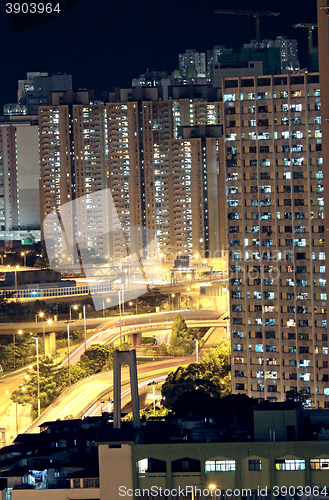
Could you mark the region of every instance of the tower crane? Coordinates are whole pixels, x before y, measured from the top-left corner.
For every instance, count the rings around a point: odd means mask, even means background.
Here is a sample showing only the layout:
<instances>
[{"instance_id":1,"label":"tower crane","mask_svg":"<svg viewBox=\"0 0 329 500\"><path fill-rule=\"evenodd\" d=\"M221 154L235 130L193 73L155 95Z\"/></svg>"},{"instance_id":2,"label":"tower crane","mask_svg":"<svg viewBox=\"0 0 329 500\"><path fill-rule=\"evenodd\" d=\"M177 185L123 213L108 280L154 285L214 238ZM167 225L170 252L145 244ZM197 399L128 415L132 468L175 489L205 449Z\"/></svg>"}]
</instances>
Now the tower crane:
<instances>
[{"instance_id":1,"label":"tower crane","mask_svg":"<svg viewBox=\"0 0 329 500\"><path fill-rule=\"evenodd\" d=\"M315 23L300 23L292 25L295 28L307 28L308 32L308 55L309 71L311 70L312 62L313 42L313 30L319 26Z\"/></svg>"},{"instance_id":2,"label":"tower crane","mask_svg":"<svg viewBox=\"0 0 329 500\"><path fill-rule=\"evenodd\" d=\"M217 14L225 14L244 15L251 16L255 18L256 33L256 37L257 43L260 43L260 17L263 16L276 16L280 15L280 13L268 11L248 11L232 10L228 10L216 9L214 12Z\"/></svg>"}]
</instances>

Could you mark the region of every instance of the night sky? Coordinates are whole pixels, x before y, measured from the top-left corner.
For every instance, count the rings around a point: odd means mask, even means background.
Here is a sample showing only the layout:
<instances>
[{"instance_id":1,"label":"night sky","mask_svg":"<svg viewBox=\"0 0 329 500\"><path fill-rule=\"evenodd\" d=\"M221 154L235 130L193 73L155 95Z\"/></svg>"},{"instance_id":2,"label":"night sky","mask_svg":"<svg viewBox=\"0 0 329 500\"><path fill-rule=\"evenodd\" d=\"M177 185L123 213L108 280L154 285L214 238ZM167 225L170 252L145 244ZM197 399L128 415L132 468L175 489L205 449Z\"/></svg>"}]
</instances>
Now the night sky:
<instances>
[{"instance_id":1,"label":"night sky","mask_svg":"<svg viewBox=\"0 0 329 500\"><path fill-rule=\"evenodd\" d=\"M261 38L274 38L278 35L285 35L298 39L301 65L307 65L307 29L293 29L292 24L300 22L316 22L316 0L275 0L271 2L256 0L177 0L165 0L160 2L155 0L115 0L80 0L76 6L59 17L40 26L13 32L5 8L1 3L0 26L2 39L1 62L2 67L0 113L5 102L16 102L17 80L25 78L26 71L46 71L50 73L72 73L74 88L96 89L95 98L102 99L102 90L112 90L116 86L130 86L132 78L137 77L147 68L171 72L178 67L178 54L190 48L205 51L218 44L237 49L255 37L255 23L252 17L213 14L215 9L270 10L281 13L279 17L262 17L261 22Z\"/></svg>"}]
</instances>

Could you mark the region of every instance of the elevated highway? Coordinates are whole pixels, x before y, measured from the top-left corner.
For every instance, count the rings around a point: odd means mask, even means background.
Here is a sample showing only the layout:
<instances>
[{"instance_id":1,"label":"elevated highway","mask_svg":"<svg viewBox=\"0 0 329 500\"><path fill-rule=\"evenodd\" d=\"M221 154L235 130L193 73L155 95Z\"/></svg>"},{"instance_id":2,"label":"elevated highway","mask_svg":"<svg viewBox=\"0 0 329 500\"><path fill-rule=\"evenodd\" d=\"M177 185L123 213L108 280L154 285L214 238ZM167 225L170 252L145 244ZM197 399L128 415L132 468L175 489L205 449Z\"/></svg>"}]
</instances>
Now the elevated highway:
<instances>
[{"instance_id":1,"label":"elevated highway","mask_svg":"<svg viewBox=\"0 0 329 500\"><path fill-rule=\"evenodd\" d=\"M126 317L121 327L122 343L128 337L132 338L132 345L138 345L138 334L167 329L172 327L172 322L178 311L166 312ZM179 311L186 322L188 327L226 327L226 321L222 318L226 316L226 310L220 311L190 311ZM103 320L92 336L87 341L87 348L95 344L112 344L118 345L117 341L120 339L120 321L116 318L113 320ZM79 360L85 349L84 342L74 349L70 356L70 362L75 365ZM62 363L67 365L67 359Z\"/></svg>"},{"instance_id":2,"label":"elevated highway","mask_svg":"<svg viewBox=\"0 0 329 500\"><path fill-rule=\"evenodd\" d=\"M29 433L38 433L40 425L48 421L54 421L58 419L75 418L79 418L87 412L90 407L94 404L95 398L99 398L113 395L113 371L106 371L79 381L68 389L45 410L40 417L36 419L26 432ZM188 357L181 357L137 366L138 380L139 384L148 383L159 377L166 377L168 373L178 366L188 364L195 361L195 357L190 356ZM127 396L126 392L129 388L129 368L122 368L122 381L123 405L127 403Z\"/></svg>"}]
</instances>

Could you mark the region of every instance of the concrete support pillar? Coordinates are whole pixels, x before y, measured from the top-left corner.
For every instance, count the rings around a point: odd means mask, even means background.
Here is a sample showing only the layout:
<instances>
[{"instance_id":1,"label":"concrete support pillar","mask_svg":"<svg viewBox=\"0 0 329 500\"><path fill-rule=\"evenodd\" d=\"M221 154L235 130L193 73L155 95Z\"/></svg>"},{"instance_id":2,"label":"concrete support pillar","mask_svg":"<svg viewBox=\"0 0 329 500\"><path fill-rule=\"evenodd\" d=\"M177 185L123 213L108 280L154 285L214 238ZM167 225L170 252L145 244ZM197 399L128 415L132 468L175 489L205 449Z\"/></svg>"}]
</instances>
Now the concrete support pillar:
<instances>
[{"instance_id":1,"label":"concrete support pillar","mask_svg":"<svg viewBox=\"0 0 329 500\"><path fill-rule=\"evenodd\" d=\"M114 400L113 415L114 421L113 428L121 428L121 364L124 363L128 364L129 368L131 392L133 419L133 427L136 428L140 427L139 401L138 392L137 367L136 362L136 350L126 351L120 351L116 350L113 355L113 367L114 389Z\"/></svg>"},{"instance_id":2,"label":"concrete support pillar","mask_svg":"<svg viewBox=\"0 0 329 500\"><path fill-rule=\"evenodd\" d=\"M137 332L132 334L133 344L134 347L142 345L141 344L142 338L142 334L141 332Z\"/></svg>"}]
</instances>

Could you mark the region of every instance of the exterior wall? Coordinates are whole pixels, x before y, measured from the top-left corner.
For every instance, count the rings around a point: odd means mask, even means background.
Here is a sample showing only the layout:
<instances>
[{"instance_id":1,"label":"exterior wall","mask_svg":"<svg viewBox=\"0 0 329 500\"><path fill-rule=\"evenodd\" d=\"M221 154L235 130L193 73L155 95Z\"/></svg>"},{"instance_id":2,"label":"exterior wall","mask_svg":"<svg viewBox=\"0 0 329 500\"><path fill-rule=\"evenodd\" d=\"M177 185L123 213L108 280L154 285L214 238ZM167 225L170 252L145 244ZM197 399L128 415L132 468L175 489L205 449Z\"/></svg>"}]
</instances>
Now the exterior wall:
<instances>
[{"instance_id":1,"label":"exterior wall","mask_svg":"<svg viewBox=\"0 0 329 500\"><path fill-rule=\"evenodd\" d=\"M110 103L106 104L107 127L106 129L107 133L106 139L108 144L108 186L111 190L113 200L121 226L125 228L125 232L126 242L130 243L132 253L134 253L134 245L139 243L131 238L131 227L142 227L142 215L144 211L145 199L142 198L142 188L144 182L140 165L141 161L141 154L139 142L140 126L138 107L138 102L130 102L128 103ZM127 254L123 252L124 248L120 239L110 235L110 253L115 258L119 258Z\"/></svg>"},{"instance_id":2,"label":"exterior wall","mask_svg":"<svg viewBox=\"0 0 329 500\"><path fill-rule=\"evenodd\" d=\"M258 487L271 489L274 485L283 486L303 486L320 485L324 486L329 483L329 473L327 469L313 471L310 467L310 459L329 457L326 443L314 442L240 442L238 443L194 443L134 445L130 451L127 444L127 450L115 448L109 448L105 445L99 446L100 469L101 499L105 498L110 500L119 499L118 490L120 485L136 489L149 489L154 486L170 489L195 485L204 488L212 484L223 491L230 488L247 489L254 490L255 498ZM166 462L166 472L156 473L147 472L139 473L137 467L139 461L150 457ZM187 458L201 461L200 472L172 472L172 461ZM235 470L206 472L206 461L233 460ZM305 460L304 468L297 470L278 470L279 466L275 466L275 460L286 460ZM250 470L249 460L261 460L261 470ZM122 456L126 460L123 468L121 461Z\"/></svg>"},{"instance_id":3,"label":"exterior wall","mask_svg":"<svg viewBox=\"0 0 329 500\"><path fill-rule=\"evenodd\" d=\"M25 117L18 120L12 120L12 123L5 123L0 125L0 171L1 175L0 184L0 224L4 226L5 230L9 230L13 227L36 226L40 226L39 201L39 164L38 141L38 125Z\"/></svg>"},{"instance_id":4,"label":"exterior wall","mask_svg":"<svg viewBox=\"0 0 329 500\"><path fill-rule=\"evenodd\" d=\"M322 145L323 151L324 165L327 166L323 170L324 179L323 177L324 192L329 194L329 172L328 168L329 160L329 124L327 120L329 116L329 93L328 89L329 81L329 37L328 14L328 0L317 0L318 14L318 38L319 60L321 99L321 108L322 126L323 140ZM325 250L327 257L329 254L329 248L328 225L327 223L325 238ZM325 219L329 221L329 208L328 197L325 206ZM329 287L327 282L327 295L329 292Z\"/></svg>"},{"instance_id":5,"label":"exterior wall","mask_svg":"<svg viewBox=\"0 0 329 500\"><path fill-rule=\"evenodd\" d=\"M169 230L170 247L175 249L175 251L182 255L188 255L194 252L200 253L205 249L204 236L203 183L200 182L202 177L202 152L200 139L181 140L177 139L169 142L169 165L170 173L168 179L170 232Z\"/></svg>"},{"instance_id":6,"label":"exterior wall","mask_svg":"<svg viewBox=\"0 0 329 500\"><path fill-rule=\"evenodd\" d=\"M111 448L110 445L99 445L99 458L100 480L100 498L103 500L118 500L123 497L119 495L119 487L124 485L127 489L133 487L133 475L132 452L131 445L123 444L118 448Z\"/></svg>"},{"instance_id":7,"label":"exterior wall","mask_svg":"<svg viewBox=\"0 0 329 500\"><path fill-rule=\"evenodd\" d=\"M288 76L230 79L224 81L225 153L227 186L228 238L230 278L233 392L241 392L260 399L283 400L287 391L294 389L309 394L309 405L324 407L329 405L328 352L324 239L324 211L323 162L321 138L320 92L317 74L301 74Z\"/></svg>"},{"instance_id":8,"label":"exterior wall","mask_svg":"<svg viewBox=\"0 0 329 500\"><path fill-rule=\"evenodd\" d=\"M215 124L219 123L221 114L221 103L208 103L206 99L181 99L172 101L152 101L107 103L107 137L109 148L109 184L121 223L126 229L127 238L129 238L129 227L145 225L150 231L151 236L156 232L158 249L167 258L174 258L177 252L201 251L206 247L218 245L219 235L217 189L218 164L219 160L218 146L213 153L213 147L208 145L216 139L207 139L207 151L202 161L203 150L199 146L190 146L196 143L197 139L189 143L190 150L178 151L179 145L184 143L178 137L178 127L182 126ZM204 231L205 227L205 196L204 186L208 181L212 187L209 197L210 208L208 233L210 241L205 241ZM195 192L202 191L196 196L187 196L191 191L192 185L185 185L185 168ZM188 213L190 230L187 231L186 209L191 211L194 203L192 219ZM186 166L190 165L193 150L193 168ZM116 251L120 253L123 245L119 245ZM183 196L179 196L180 189L184 191ZM173 194L173 182L176 186ZM193 230L193 244L191 234Z\"/></svg>"},{"instance_id":9,"label":"exterior wall","mask_svg":"<svg viewBox=\"0 0 329 500\"><path fill-rule=\"evenodd\" d=\"M100 488L73 488L71 489L33 489L12 490L12 500L67 500L68 498L71 500L89 500L93 499L98 500L100 499Z\"/></svg>"},{"instance_id":10,"label":"exterior wall","mask_svg":"<svg viewBox=\"0 0 329 500\"><path fill-rule=\"evenodd\" d=\"M75 199L84 197L85 203L77 203L75 210L76 232L79 236L79 240L83 242L80 246L80 250L88 250L90 257L94 254L105 256L108 252L108 235L100 236L103 232L104 218L104 206L97 210L92 207L92 200L91 195L107 188L107 178L105 154L104 119L104 105L73 105L72 114L73 139L74 143L74 162L71 173Z\"/></svg>"},{"instance_id":11,"label":"exterior wall","mask_svg":"<svg viewBox=\"0 0 329 500\"><path fill-rule=\"evenodd\" d=\"M39 193L39 180L40 176L39 157L38 130L38 126L17 125L16 129L17 145L17 181L18 187L19 209L18 222L20 226L40 226Z\"/></svg>"},{"instance_id":12,"label":"exterior wall","mask_svg":"<svg viewBox=\"0 0 329 500\"><path fill-rule=\"evenodd\" d=\"M41 212L40 216L42 224L46 216L54 210L58 209L62 205L72 200L71 169L71 152L69 132L69 110L67 105L55 107L51 106L39 107L39 131L40 161L41 173L40 196Z\"/></svg>"},{"instance_id":13,"label":"exterior wall","mask_svg":"<svg viewBox=\"0 0 329 500\"><path fill-rule=\"evenodd\" d=\"M105 156L107 152L104 134L104 105L61 105L59 106L47 106L39 108L40 132L40 155L41 171L40 194L41 220L44 221L45 217L53 211L58 211L60 207L73 200L84 197L82 202L69 205L65 208L66 219L62 224L62 232L64 227L69 248L62 257L61 263L72 262L76 247L77 236L83 242L80 248L96 249L98 255L104 255L108 253L108 239L95 236L103 233L103 221L102 212L95 210L91 211L88 205L89 195L107 188L107 176ZM58 233L58 254L61 253L63 243L61 241L62 234Z\"/></svg>"},{"instance_id":14,"label":"exterior wall","mask_svg":"<svg viewBox=\"0 0 329 500\"><path fill-rule=\"evenodd\" d=\"M263 410L254 412L254 431L255 435L254 437L255 441L262 441L271 440L275 441L298 440L298 426L300 419L300 413L296 410L283 410L267 411ZM287 426L290 426L294 428L294 439L287 435Z\"/></svg>"},{"instance_id":15,"label":"exterior wall","mask_svg":"<svg viewBox=\"0 0 329 500\"><path fill-rule=\"evenodd\" d=\"M1 153L2 165L1 171L2 175L2 194L1 206L2 210L2 220L4 228L8 230L11 226L17 225L18 221L18 203L17 182L16 159L16 131L15 127L7 126L9 127L1 127L2 149Z\"/></svg>"},{"instance_id":16,"label":"exterior wall","mask_svg":"<svg viewBox=\"0 0 329 500\"><path fill-rule=\"evenodd\" d=\"M179 251L186 253L215 251L220 248L219 212L223 204L223 197L218 196L218 177L220 156L218 138L209 137L184 153L184 165L180 164L181 173L175 181L177 185L174 206L169 178L172 174L170 145L178 136L178 127L188 125L217 125L221 119L222 107L221 103L199 98L161 101L140 101L108 103L104 105L72 105L44 106L39 108L40 128L40 152L41 174L40 191L41 223L49 213L68 202L91 194L108 187L111 191L119 225L119 234L110 235L108 248L105 241L97 241L97 245L93 245L93 235L89 235L84 214L68 214L77 224L77 232L91 241L90 247L95 247L100 255L119 258L135 251L135 247L139 248L151 242L156 234L157 240L156 252L164 254L164 258L173 259ZM191 159L193 148L193 166L190 173L194 191L199 193L197 197L187 196L191 186L183 185L184 169ZM192 214L189 233L193 232L193 241L185 229L184 210L186 203L191 205ZM139 232L131 228L147 228L146 241L141 245ZM180 217L185 231L172 230ZM67 239L75 249L74 235L67 234ZM93 227L98 228L98 214L94 215ZM181 187L185 190L185 198L178 197ZM190 143L197 144L197 138Z\"/></svg>"}]
</instances>

